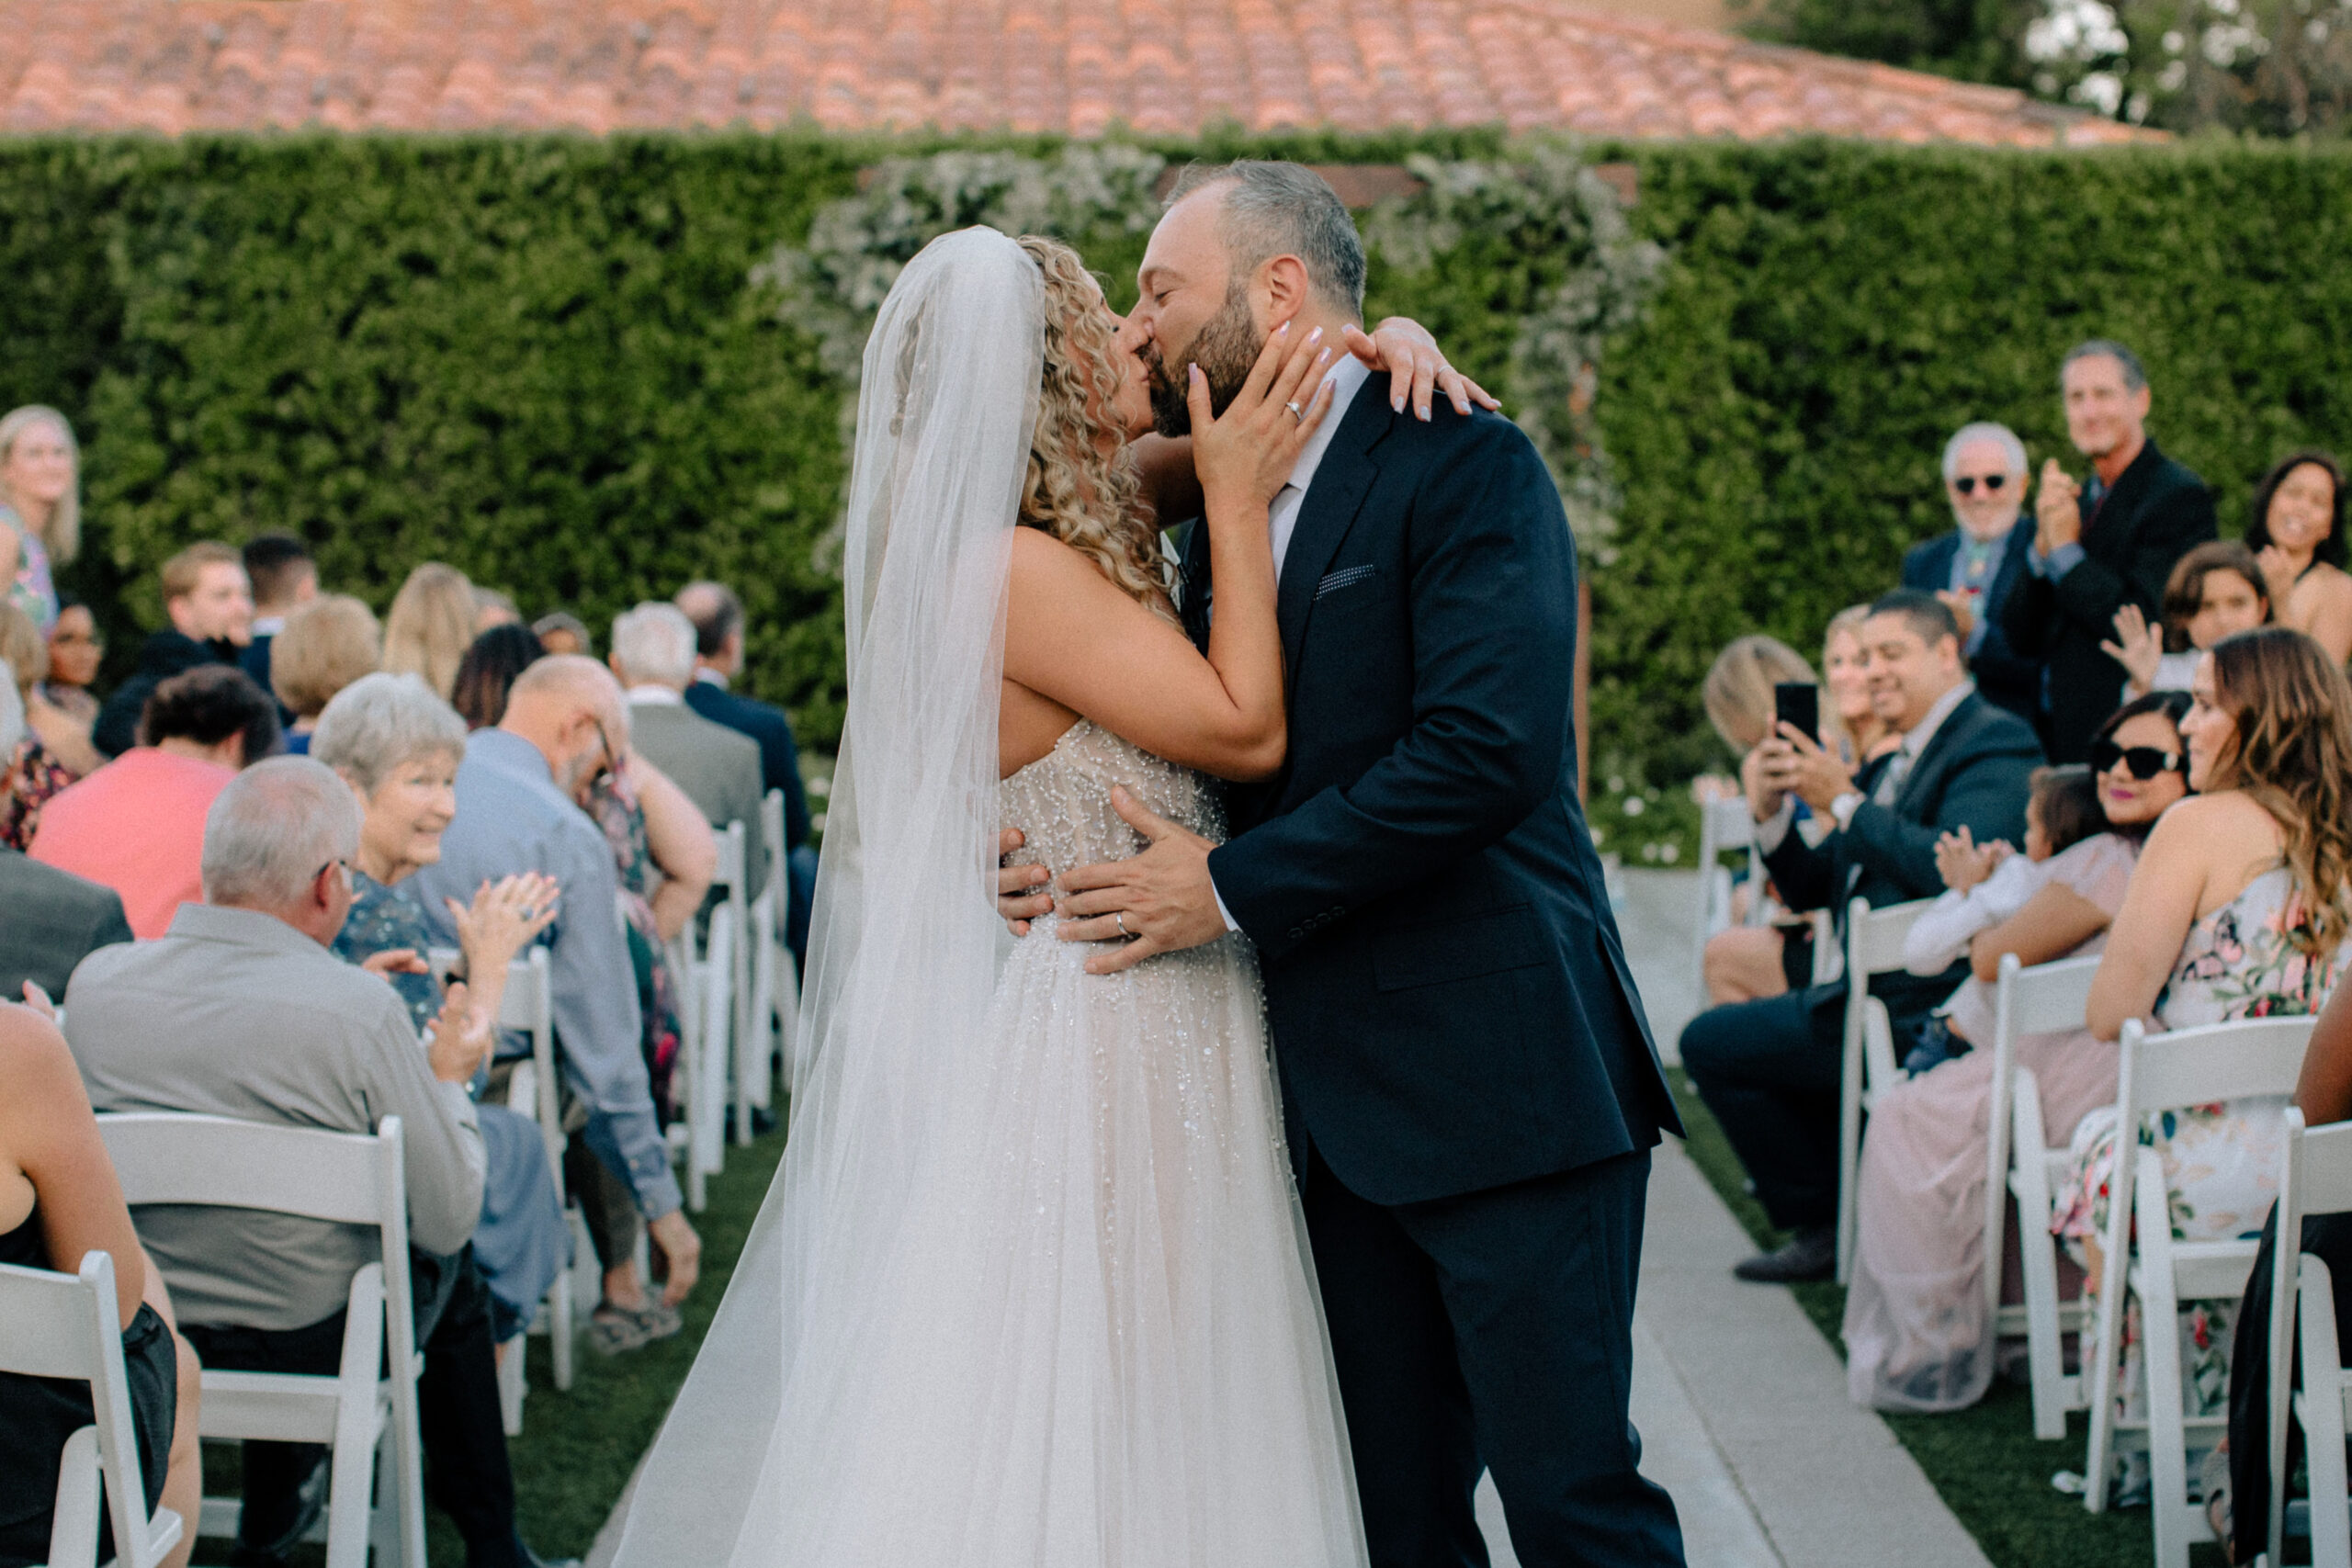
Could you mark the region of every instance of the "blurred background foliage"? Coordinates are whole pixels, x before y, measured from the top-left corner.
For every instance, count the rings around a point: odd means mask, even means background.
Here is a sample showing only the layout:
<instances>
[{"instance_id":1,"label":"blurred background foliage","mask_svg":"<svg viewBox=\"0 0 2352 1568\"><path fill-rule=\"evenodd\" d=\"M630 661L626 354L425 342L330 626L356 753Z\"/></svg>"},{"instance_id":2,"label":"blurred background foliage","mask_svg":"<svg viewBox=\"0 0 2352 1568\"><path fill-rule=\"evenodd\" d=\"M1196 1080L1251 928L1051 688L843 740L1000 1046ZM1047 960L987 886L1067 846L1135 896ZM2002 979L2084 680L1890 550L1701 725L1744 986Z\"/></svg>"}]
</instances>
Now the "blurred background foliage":
<instances>
[{"instance_id":1,"label":"blurred background foliage","mask_svg":"<svg viewBox=\"0 0 2352 1568\"><path fill-rule=\"evenodd\" d=\"M808 137L0 141L0 333L9 345L6 400L57 403L83 435L89 548L66 578L102 606L120 660L160 617L153 570L187 540L290 527L313 542L326 581L383 606L411 565L443 558L537 612L564 604L600 628L630 602L706 573L736 582L752 608L752 686L789 705L819 750L837 733L842 689L838 587L825 549L844 480L841 384L773 274L776 247L803 245L819 212L857 191L859 169L944 146ZM1578 157L1633 164L1640 194L1625 218L1668 258L1637 321L1608 339L1590 412L1618 492L1616 526L1585 558L1594 589L1594 774L1652 804L1636 822L1595 810L1628 855L1683 814L1671 785L1723 758L1697 707L1697 682L1721 643L1760 626L1814 657L1827 616L1891 582L1904 548L1951 525L1936 471L1942 439L1967 419L1997 418L2069 462L2054 387L2059 355L2083 336L2121 337L2150 365L2157 439L2213 482L2231 532L2262 468L2293 446L2351 448L2352 153L2226 141L2084 154L1802 144L1586 147ZM1521 320L1570 270L1559 227L1466 227L1430 265L1404 269L1374 251L1369 309L1422 319L1467 370L1504 391ZM1159 155L1269 153L1328 163L1532 159L1490 134L1220 139ZM1124 308L1143 239L1123 223L1077 238ZM1001 141L964 148L1051 154L1054 145Z\"/></svg>"}]
</instances>

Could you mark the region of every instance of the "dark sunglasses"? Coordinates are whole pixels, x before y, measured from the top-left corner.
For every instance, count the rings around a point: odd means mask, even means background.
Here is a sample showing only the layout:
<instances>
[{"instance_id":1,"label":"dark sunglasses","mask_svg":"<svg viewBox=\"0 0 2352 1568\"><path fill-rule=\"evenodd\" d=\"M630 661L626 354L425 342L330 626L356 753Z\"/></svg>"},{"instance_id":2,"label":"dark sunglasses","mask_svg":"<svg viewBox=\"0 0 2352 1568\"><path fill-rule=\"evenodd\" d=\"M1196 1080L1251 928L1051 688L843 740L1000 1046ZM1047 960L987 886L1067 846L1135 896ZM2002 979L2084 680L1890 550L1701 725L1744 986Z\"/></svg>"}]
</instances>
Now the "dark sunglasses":
<instances>
[{"instance_id":1,"label":"dark sunglasses","mask_svg":"<svg viewBox=\"0 0 2352 1568\"><path fill-rule=\"evenodd\" d=\"M2000 491L2006 482L2007 475L1994 474L1979 478L1975 476L1962 476L1955 478L1951 482L1954 488L1963 496L1973 494L1977 484L1981 482L1989 493Z\"/></svg>"},{"instance_id":2,"label":"dark sunglasses","mask_svg":"<svg viewBox=\"0 0 2352 1568\"><path fill-rule=\"evenodd\" d=\"M2098 740L2090 748L2089 760L2093 772L2103 774L2113 771L2120 764L2135 780L2151 781L2161 773L2184 769L2186 757L2181 753L2146 746L2121 747L2110 740Z\"/></svg>"}]
</instances>

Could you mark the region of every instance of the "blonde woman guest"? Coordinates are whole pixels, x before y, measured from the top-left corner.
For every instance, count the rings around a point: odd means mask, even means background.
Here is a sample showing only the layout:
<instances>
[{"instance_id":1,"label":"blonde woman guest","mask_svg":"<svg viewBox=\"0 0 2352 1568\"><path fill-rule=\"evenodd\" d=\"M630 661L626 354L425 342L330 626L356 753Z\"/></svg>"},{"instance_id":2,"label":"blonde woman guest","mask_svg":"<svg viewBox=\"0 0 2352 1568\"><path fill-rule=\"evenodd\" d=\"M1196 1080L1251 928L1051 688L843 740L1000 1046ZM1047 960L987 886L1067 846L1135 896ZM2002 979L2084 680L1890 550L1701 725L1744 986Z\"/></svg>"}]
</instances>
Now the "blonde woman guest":
<instances>
[{"instance_id":1,"label":"blonde woman guest","mask_svg":"<svg viewBox=\"0 0 2352 1568\"><path fill-rule=\"evenodd\" d=\"M1875 713L1869 693L1867 663L1860 628L1870 614L1868 604L1849 606L1833 617L1825 635L1824 656L1826 696L1822 715L1822 741L1855 768L1899 747L1901 738Z\"/></svg>"},{"instance_id":2,"label":"blonde woman guest","mask_svg":"<svg viewBox=\"0 0 2352 1568\"><path fill-rule=\"evenodd\" d=\"M1972 976L1941 1009L1951 1035L1975 1049L1888 1087L1875 1099L1861 1155L1856 1250L1843 1326L1851 1399L1880 1409L1939 1413L1970 1406L1984 1395L1995 1366L1983 1269L2001 1263L1985 1256L1982 1222L1991 1106L1994 982L2002 955L2014 952L2026 965L2100 953L2149 830L2187 792L2185 745L2177 726L2188 705L2185 694L2165 692L2129 704L2106 722L2093 745L2095 796L2077 803L2071 784L2082 769L2041 770L2020 853L1947 838L1938 855L1950 888L1966 892L1956 909L1950 892L1915 928L1905 955L1914 974L1939 974L1964 950ZM2117 1055L2111 1044L2082 1030L2023 1036L2015 1043L2018 1062L2034 1073L2047 1134L2065 1143L2084 1113L2114 1099ZM2027 881L2021 899L1988 900L1990 879Z\"/></svg>"},{"instance_id":3,"label":"blonde woman guest","mask_svg":"<svg viewBox=\"0 0 2352 1568\"><path fill-rule=\"evenodd\" d=\"M458 668L475 636L476 608L472 586L463 573L443 563L427 562L413 569L396 595L384 623L383 670L390 673L416 673L446 701L452 690Z\"/></svg>"},{"instance_id":4,"label":"blonde woman guest","mask_svg":"<svg viewBox=\"0 0 2352 1568\"><path fill-rule=\"evenodd\" d=\"M1813 670L1795 650L1770 637L1751 634L1733 640L1718 656L1702 685L1702 705L1718 734L1736 753L1745 756L1769 737L1776 716L1774 685L1783 682L1818 684ZM1709 939L1704 950L1702 974L1711 1006L1781 995L1810 971L1810 947L1802 940L1810 928L1744 924L1747 901L1761 895L1762 888L1744 886L1736 891L1733 923ZM1702 803L1740 797L1742 787L1737 780L1708 775L1693 782L1694 793Z\"/></svg>"},{"instance_id":5,"label":"blonde woman guest","mask_svg":"<svg viewBox=\"0 0 2352 1568\"><path fill-rule=\"evenodd\" d=\"M2088 999L2087 1026L2102 1040L2117 1039L2127 1019L2170 1031L2238 1019L2316 1013L2341 975L2352 930L2352 691L2337 663L2301 632L2267 627L2224 639L2200 659L2183 729L2194 796L2167 812L2150 837L2115 922ZM2168 1112L2162 1153L2176 1234L2190 1241L2257 1234L2276 1196L2280 1122L2289 1097L2280 1094ZM2052 1227L2082 1257L2095 1286L2119 1129L2111 1107L2089 1112L2077 1126ZM2218 1409L2225 1383L2229 1309L2213 1303L2184 1303L2189 1415ZM2137 1325L2126 1323L2122 1393L2127 1411L2144 1400Z\"/></svg>"},{"instance_id":6,"label":"blonde woman guest","mask_svg":"<svg viewBox=\"0 0 2352 1568\"><path fill-rule=\"evenodd\" d=\"M363 602L345 594L321 595L289 614L270 647L270 683L279 702L295 716L286 735L288 751L306 754L320 715L339 693L378 669L381 657L381 633L375 615Z\"/></svg>"},{"instance_id":7,"label":"blonde woman guest","mask_svg":"<svg viewBox=\"0 0 2352 1568\"><path fill-rule=\"evenodd\" d=\"M59 607L51 570L73 560L79 549L78 449L69 423L59 411L41 405L25 405L0 417L0 579L9 599L30 615L44 636L57 618Z\"/></svg>"},{"instance_id":8,"label":"blonde woman guest","mask_svg":"<svg viewBox=\"0 0 2352 1568\"><path fill-rule=\"evenodd\" d=\"M2268 580L2268 590L2280 623L2308 634L2340 666L2352 658L2352 573L2346 572L2344 474L2336 461L2322 452L2293 453L2274 467L2256 489L2245 542L2256 555Z\"/></svg>"}]
</instances>

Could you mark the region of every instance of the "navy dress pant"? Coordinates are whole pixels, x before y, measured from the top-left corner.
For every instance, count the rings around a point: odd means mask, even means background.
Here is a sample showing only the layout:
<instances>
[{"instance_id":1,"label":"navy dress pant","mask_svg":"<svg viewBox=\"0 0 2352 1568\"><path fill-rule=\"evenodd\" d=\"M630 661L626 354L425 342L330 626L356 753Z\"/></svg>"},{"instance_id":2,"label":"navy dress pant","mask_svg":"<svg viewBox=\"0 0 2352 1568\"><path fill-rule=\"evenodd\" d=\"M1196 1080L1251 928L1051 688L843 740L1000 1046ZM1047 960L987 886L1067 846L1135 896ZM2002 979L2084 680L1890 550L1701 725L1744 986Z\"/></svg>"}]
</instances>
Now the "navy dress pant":
<instances>
[{"instance_id":1,"label":"navy dress pant","mask_svg":"<svg viewBox=\"0 0 2352 1568\"><path fill-rule=\"evenodd\" d=\"M1482 1467L1494 1474L1515 1552L1525 1568L1668 1568L1684 1562L1679 1524L1668 1495L1639 1475L1640 1440L1628 1417L1632 1322L1650 1155L1645 1150L1509 1187L1408 1205L1376 1206L1346 1189L1308 1145L1301 1161L1304 1211L1330 1331L1374 1568L1485 1568L1488 1559L1471 1500Z\"/></svg>"},{"instance_id":2,"label":"navy dress pant","mask_svg":"<svg viewBox=\"0 0 2352 1568\"><path fill-rule=\"evenodd\" d=\"M1842 1018L1847 987L1840 981L1773 998L1709 1009L1687 1024L1680 1040L1681 1063L1743 1164L1774 1226L1793 1231L1836 1223Z\"/></svg>"}]
</instances>

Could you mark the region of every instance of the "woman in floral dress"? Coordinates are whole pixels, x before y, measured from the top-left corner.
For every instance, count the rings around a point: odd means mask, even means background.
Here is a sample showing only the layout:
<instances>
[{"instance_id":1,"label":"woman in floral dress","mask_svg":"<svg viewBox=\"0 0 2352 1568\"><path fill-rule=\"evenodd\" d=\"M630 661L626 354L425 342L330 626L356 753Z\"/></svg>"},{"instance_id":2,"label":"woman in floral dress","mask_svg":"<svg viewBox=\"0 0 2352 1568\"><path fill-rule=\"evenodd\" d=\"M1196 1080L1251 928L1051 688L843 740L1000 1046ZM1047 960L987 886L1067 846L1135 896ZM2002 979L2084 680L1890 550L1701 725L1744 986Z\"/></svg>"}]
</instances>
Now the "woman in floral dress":
<instances>
[{"instance_id":1,"label":"woman in floral dress","mask_svg":"<svg viewBox=\"0 0 2352 1568\"><path fill-rule=\"evenodd\" d=\"M2235 1020L2317 1013L2343 969L2352 925L2352 694L2342 671L2303 634L2270 626L2224 639L2200 659L2192 684L2193 705L2182 726L2195 795L2168 811L2149 837L2088 998L2087 1024L2100 1039L2116 1039L2128 1019L2169 1031ZM2276 1195L2281 1119L2290 1097L2278 1094L2168 1112L2138 1141L2161 1148L2176 1237L2202 1240L2258 1235ZM2117 1115L2110 1107L2087 1114L2075 1131L2068 1179L2059 1187L2052 1226L2098 1280L2098 1238L2105 1223L2118 1138ZM2228 1303L2187 1303L2180 1324L2190 1414L2219 1412L2227 1398ZM2145 1401L2137 1325L2126 1322L2121 1400L2132 1414Z\"/></svg>"}]
</instances>

